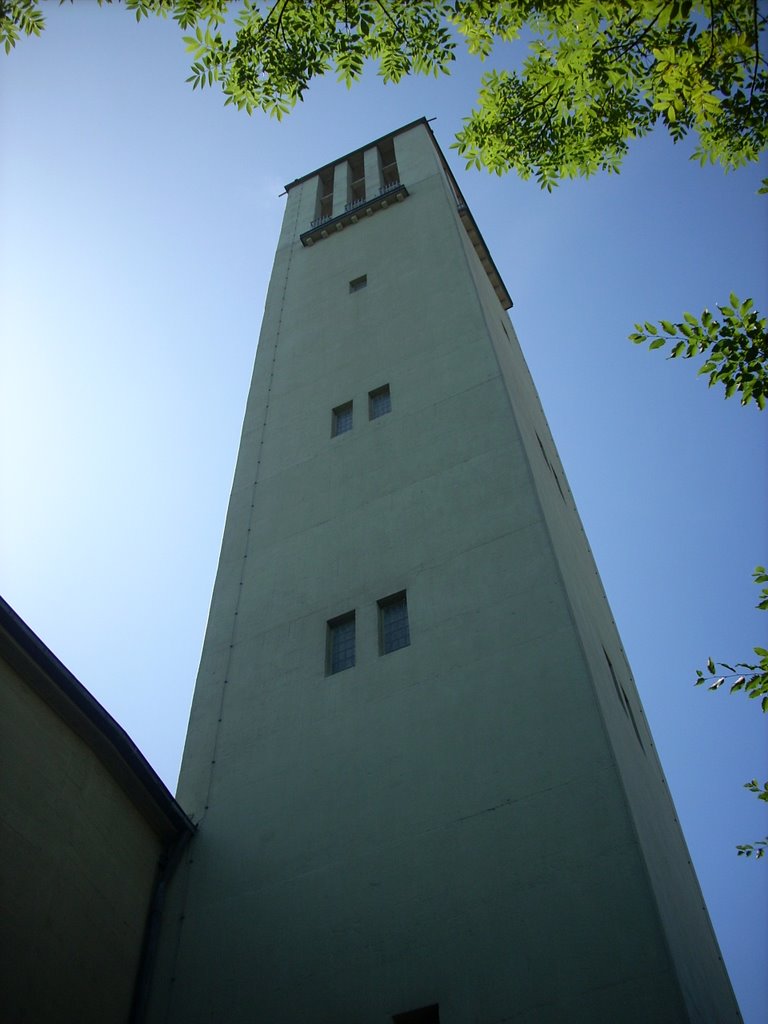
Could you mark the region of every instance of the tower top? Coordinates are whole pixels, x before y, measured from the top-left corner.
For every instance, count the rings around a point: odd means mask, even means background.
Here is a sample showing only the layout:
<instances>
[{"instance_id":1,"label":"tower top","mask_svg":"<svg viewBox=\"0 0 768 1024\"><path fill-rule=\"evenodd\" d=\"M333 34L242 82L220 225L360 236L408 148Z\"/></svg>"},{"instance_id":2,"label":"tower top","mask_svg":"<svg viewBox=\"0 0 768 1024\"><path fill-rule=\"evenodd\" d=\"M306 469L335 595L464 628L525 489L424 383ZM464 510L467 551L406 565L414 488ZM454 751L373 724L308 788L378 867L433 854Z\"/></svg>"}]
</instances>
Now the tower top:
<instances>
[{"instance_id":1,"label":"tower top","mask_svg":"<svg viewBox=\"0 0 768 1024\"><path fill-rule=\"evenodd\" d=\"M355 223L366 207L386 206L392 201L408 195L408 182L402 181L395 153L394 139L422 126L432 144L444 177L455 199L457 211L464 228L503 308L508 310L513 305L512 300L455 177L430 127L429 119L422 116L296 179L285 186L286 193L315 179L319 182L315 217L300 234L302 245L311 245L321 238L327 237L330 230L340 230L349 223ZM373 183L365 181L366 154L373 154L378 165L377 182L380 187L371 189ZM383 158L385 152L392 155Z\"/></svg>"},{"instance_id":2,"label":"tower top","mask_svg":"<svg viewBox=\"0 0 768 1024\"><path fill-rule=\"evenodd\" d=\"M321 166L310 172L299 177L290 183L284 186L286 192L308 180L322 174L322 172L348 160L355 155L368 149L373 149L386 140L394 138L422 124L426 127L439 152L439 147L429 126L429 119L423 116L419 118L361 146Z\"/></svg>"}]
</instances>

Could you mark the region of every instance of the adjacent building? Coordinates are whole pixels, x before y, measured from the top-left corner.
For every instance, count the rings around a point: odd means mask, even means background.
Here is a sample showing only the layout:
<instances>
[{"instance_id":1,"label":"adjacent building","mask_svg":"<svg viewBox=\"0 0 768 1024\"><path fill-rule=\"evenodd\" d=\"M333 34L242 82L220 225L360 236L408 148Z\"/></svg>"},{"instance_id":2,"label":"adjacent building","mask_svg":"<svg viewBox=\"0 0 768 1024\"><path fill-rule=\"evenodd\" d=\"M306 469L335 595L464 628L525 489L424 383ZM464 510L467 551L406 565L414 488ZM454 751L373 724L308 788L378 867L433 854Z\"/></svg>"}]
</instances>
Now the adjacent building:
<instances>
[{"instance_id":1,"label":"adjacent building","mask_svg":"<svg viewBox=\"0 0 768 1024\"><path fill-rule=\"evenodd\" d=\"M194 827L122 728L115 721L2 599L0 603L0 1018L13 1024L119 1024L142 1021L167 877Z\"/></svg>"}]
</instances>

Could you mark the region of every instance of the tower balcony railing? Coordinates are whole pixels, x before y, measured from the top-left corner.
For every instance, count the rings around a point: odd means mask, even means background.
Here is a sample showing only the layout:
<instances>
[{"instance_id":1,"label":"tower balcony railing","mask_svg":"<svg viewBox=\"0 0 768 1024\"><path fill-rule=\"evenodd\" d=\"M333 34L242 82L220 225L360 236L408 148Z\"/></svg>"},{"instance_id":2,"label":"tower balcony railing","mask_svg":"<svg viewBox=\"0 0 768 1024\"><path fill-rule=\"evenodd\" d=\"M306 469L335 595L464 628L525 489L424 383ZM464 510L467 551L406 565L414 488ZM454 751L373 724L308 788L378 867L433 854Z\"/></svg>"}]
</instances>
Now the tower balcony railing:
<instances>
[{"instance_id":1,"label":"tower balcony railing","mask_svg":"<svg viewBox=\"0 0 768 1024\"><path fill-rule=\"evenodd\" d=\"M402 202L409 194L405 186L400 181L391 181L380 188L375 196L347 203L343 212L335 216L317 218L310 222L309 229L299 235L303 246L310 246L333 233L341 231L346 227L355 224L362 218L371 216L376 212L386 209L392 204Z\"/></svg>"},{"instance_id":2,"label":"tower balcony railing","mask_svg":"<svg viewBox=\"0 0 768 1024\"><path fill-rule=\"evenodd\" d=\"M345 212L352 210L363 205L368 201L365 196L360 198L354 199L346 203L344 208Z\"/></svg>"}]
</instances>

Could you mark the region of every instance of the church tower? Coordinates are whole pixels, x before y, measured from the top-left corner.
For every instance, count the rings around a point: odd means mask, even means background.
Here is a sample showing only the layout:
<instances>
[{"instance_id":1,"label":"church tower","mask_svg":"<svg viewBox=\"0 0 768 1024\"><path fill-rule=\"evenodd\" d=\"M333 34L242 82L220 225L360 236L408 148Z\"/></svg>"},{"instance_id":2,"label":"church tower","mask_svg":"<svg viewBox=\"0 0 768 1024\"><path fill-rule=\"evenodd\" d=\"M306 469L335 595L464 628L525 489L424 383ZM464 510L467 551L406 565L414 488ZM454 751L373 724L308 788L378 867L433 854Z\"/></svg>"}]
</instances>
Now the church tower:
<instances>
[{"instance_id":1,"label":"church tower","mask_svg":"<svg viewBox=\"0 0 768 1024\"><path fill-rule=\"evenodd\" d=\"M177 796L199 827L167 894L148 1018L154 1024L421 1024L738 1022L740 1018L627 662L556 451L507 313L510 297L428 125L423 118L288 185L286 209L266 305Z\"/></svg>"}]
</instances>

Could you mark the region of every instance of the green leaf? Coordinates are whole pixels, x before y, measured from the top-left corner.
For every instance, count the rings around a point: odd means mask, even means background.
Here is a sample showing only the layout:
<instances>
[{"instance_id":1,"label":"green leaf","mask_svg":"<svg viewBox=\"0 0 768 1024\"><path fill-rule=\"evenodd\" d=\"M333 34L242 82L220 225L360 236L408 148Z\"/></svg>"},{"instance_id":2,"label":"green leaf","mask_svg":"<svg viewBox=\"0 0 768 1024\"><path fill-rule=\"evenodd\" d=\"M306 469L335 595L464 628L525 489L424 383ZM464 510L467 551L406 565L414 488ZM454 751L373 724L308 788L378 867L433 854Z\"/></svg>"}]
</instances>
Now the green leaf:
<instances>
[{"instance_id":1,"label":"green leaf","mask_svg":"<svg viewBox=\"0 0 768 1024\"><path fill-rule=\"evenodd\" d=\"M766 146L767 77L762 64L750 73L758 43L751 40L750 10L673 0L668 4L586 4L581 0L532 5L514 2L423 0L417 3L326 0L315 4L285 0L236 3L230 22L226 0L129 0L136 18L171 15L182 30L194 32L210 69L239 107L286 114L314 80L331 70L350 85L368 60L386 81L397 81L410 74L446 74L455 59L458 40L479 60L491 54L494 45L525 35L529 54L517 71L498 70L484 74L478 99L457 137L456 146L468 163L499 174L512 170L551 191L559 179L618 170L632 143L660 127L677 142L689 131L697 136L693 159L730 168L757 161ZM30 34L43 26L36 0L6 0L0 4L0 39L9 50L21 30ZM213 29L228 23L230 38L224 41Z\"/></svg>"}]
</instances>

